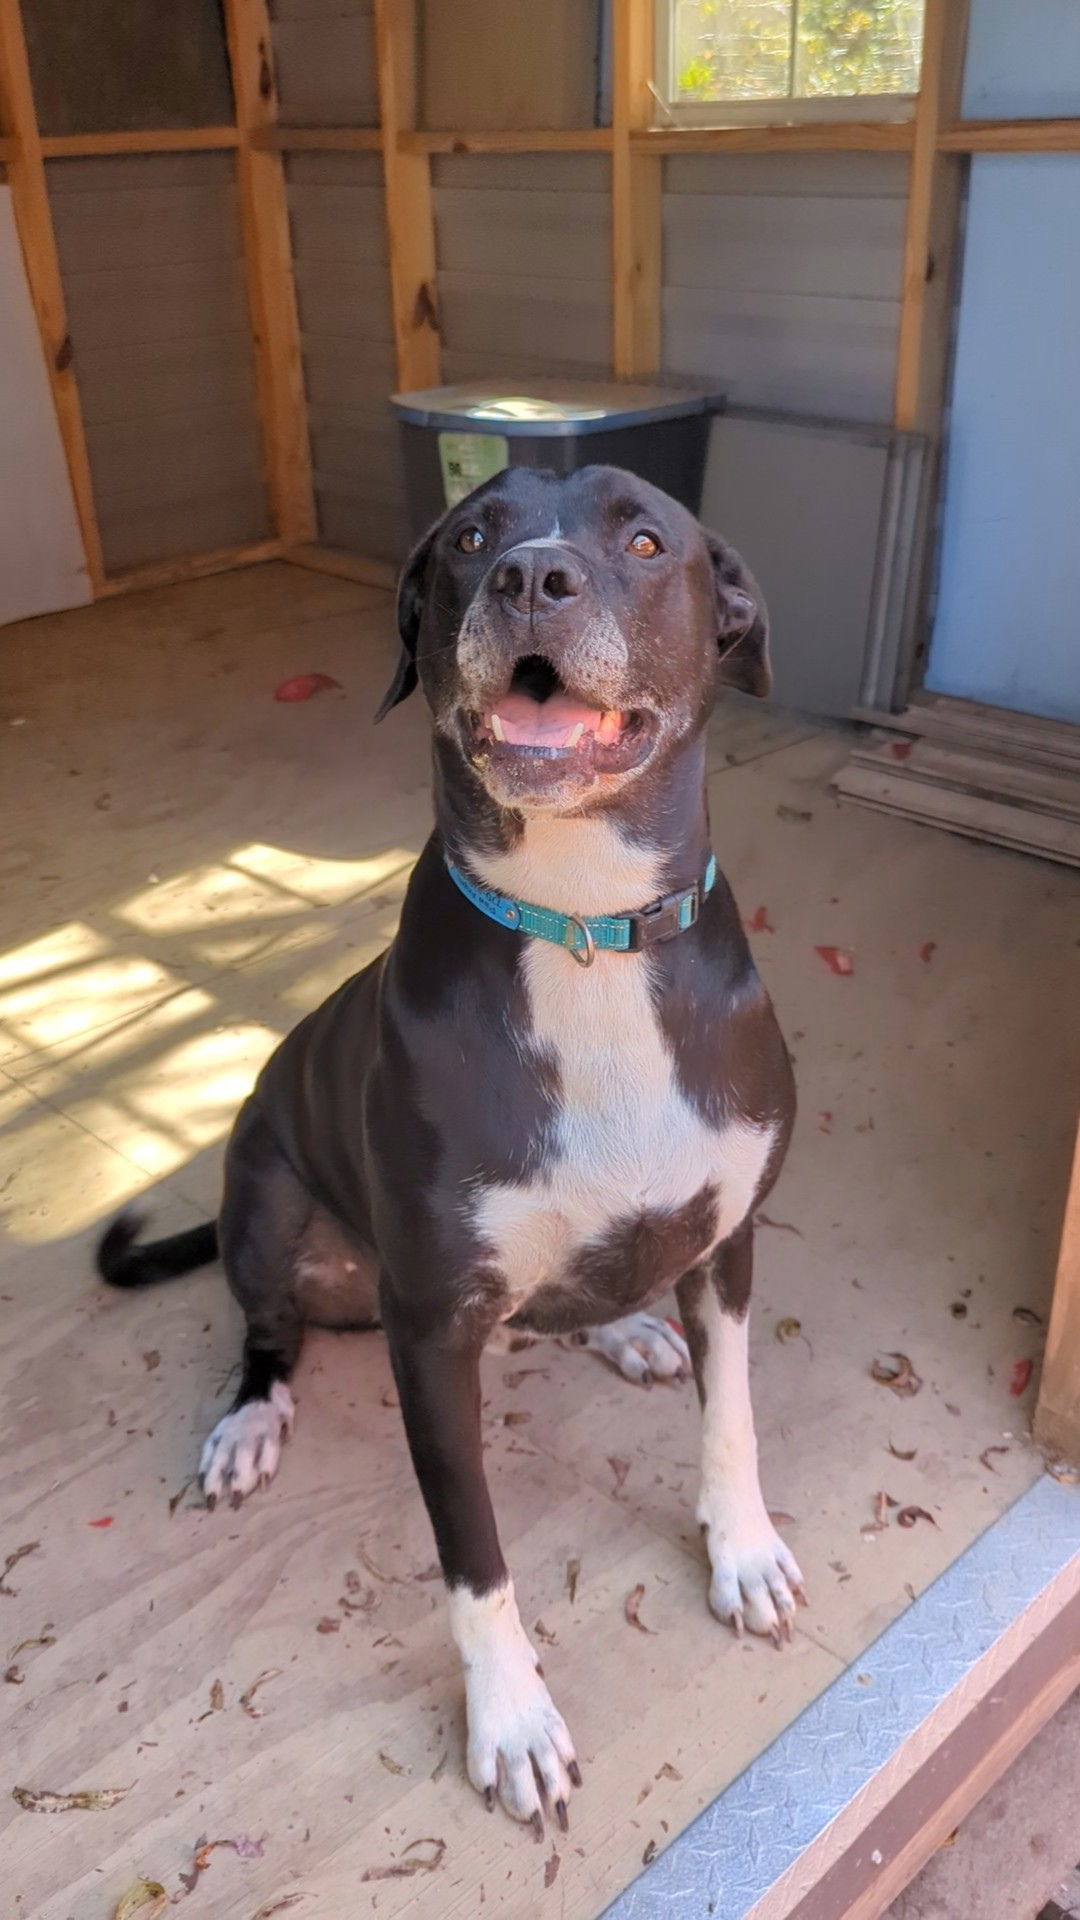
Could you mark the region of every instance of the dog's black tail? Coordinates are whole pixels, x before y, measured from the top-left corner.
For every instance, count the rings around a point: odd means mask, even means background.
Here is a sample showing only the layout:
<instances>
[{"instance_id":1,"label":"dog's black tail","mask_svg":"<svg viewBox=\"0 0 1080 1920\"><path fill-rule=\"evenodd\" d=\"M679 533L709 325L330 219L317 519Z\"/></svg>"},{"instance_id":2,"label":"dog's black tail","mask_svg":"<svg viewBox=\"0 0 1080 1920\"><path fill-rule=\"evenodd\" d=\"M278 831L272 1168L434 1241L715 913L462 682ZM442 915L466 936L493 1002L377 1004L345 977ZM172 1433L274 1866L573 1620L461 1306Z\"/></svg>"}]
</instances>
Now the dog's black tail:
<instances>
[{"instance_id":1,"label":"dog's black tail","mask_svg":"<svg viewBox=\"0 0 1080 1920\"><path fill-rule=\"evenodd\" d=\"M96 1264L101 1277L112 1286L134 1288L181 1276L215 1259L218 1251L217 1224L210 1222L142 1246L135 1245L146 1219L138 1209L126 1208L105 1232L97 1247Z\"/></svg>"}]
</instances>

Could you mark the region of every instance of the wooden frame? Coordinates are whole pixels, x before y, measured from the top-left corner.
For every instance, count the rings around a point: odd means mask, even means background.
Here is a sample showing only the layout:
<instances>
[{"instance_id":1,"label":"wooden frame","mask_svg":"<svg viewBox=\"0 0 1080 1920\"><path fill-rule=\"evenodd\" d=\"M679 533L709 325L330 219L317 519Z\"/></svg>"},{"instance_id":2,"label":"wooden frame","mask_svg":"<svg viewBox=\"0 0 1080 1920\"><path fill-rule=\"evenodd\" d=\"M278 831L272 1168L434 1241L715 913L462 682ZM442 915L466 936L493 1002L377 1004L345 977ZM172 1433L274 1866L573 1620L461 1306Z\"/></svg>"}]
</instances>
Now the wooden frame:
<instances>
[{"instance_id":1,"label":"wooden frame","mask_svg":"<svg viewBox=\"0 0 1080 1920\"><path fill-rule=\"evenodd\" d=\"M398 383L401 390L421 389L437 385L441 375L441 341L438 316L435 242L430 161L426 152L405 152L399 146L399 133L414 128L416 116L416 0L375 0L374 18L389 265Z\"/></svg>"},{"instance_id":2,"label":"wooden frame","mask_svg":"<svg viewBox=\"0 0 1080 1920\"><path fill-rule=\"evenodd\" d=\"M105 578L98 589L96 598L108 598L134 591L171 585L277 559L286 557L282 543L275 538L263 541L160 561L120 571Z\"/></svg>"},{"instance_id":3,"label":"wooden frame","mask_svg":"<svg viewBox=\"0 0 1080 1920\"><path fill-rule=\"evenodd\" d=\"M661 347L662 163L656 152L635 147L634 135L646 131L652 114L653 0L614 0L612 19L612 164L611 187L612 252L612 366L616 379L652 376L659 368Z\"/></svg>"},{"instance_id":4,"label":"wooden frame","mask_svg":"<svg viewBox=\"0 0 1080 1920\"><path fill-rule=\"evenodd\" d=\"M903 431L928 426L937 413L936 399L943 367L931 368L927 319L931 279L940 262L935 258L934 237L937 220L945 208L951 243L956 228L956 207L948 205L950 194L958 201L957 163L938 152L943 125L953 120L959 107L967 18L967 0L926 0L920 88L916 103L908 187L894 404L894 425Z\"/></svg>"},{"instance_id":5,"label":"wooden frame","mask_svg":"<svg viewBox=\"0 0 1080 1920\"><path fill-rule=\"evenodd\" d=\"M237 168L241 223L262 423L265 471L276 538L291 545L315 538L316 525L306 401L283 164L280 155L258 144L256 137L273 129L277 119L277 93L272 54L270 24L265 0L223 0L239 137Z\"/></svg>"},{"instance_id":6,"label":"wooden frame","mask_svg":"<svg viewBox=\"0 0 1080 1920\"><path fill-rule=\"evenodd\" d=\"M0 0L0 110L11 137L6 161L14 214L70 479L91 589L97 594L104 580L104 566L83 420L52 218L19 0Z\"/></svg>"},{"instance_id":7,"label":"wooden frame","mask_svg":"<svg viewBox=\"0 0 1080 1920\"><path fill-rule=\"evenodd\" d=\"M1042 1376L1034 1424L1035 1438L1053 1455L1080 1469L1080 1130L1078 1132L1062 1232Z\"/></svg>"},{"instance_id":8,"label":"wooden frame","mask_svg":"<svg viewBox=\"0 0 1080 1920\"><path fill-rule=\"evenodd\" d=\"M226 150L237 148L241 142L240 130L234 125L179 129L171 128L84 134L42 136L40 140L41 151L46 158L63 158L173 152Z\"/></svg>"}]
</instances>

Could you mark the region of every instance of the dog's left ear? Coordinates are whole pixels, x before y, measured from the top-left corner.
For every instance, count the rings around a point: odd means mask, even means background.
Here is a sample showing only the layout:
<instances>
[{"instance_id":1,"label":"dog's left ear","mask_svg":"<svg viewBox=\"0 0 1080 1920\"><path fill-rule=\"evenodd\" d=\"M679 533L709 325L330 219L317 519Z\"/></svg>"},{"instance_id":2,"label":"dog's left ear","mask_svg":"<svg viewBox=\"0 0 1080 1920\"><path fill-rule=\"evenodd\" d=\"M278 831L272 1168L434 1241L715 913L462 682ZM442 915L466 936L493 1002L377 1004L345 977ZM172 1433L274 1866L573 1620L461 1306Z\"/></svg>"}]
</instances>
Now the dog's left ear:
<instances>
[{"instance_id":1,"label":"dog's left ear","mask_svg":"<svg viewBox=\"0 0 1080 1920\"><path fill-rule=\"evenodd\" d=\"M381 721L392 708L408 697L418 684L416 654L425 593L428 565L438 529L438 524L413 548L400 577L397 600L397 620L401 649L394 677L375 715L375 722Z\"/></svg>"},{"instance_id":2,"label":"dog's left ear","mask_svg":"<svg viewBox=\"0 0 1080 1920\"><path fill-rule=\"evenodd\" d=\"M768 641L769 635L768 618L762 591L736 551L712 534L705 534L712 565L716 594L718 621L717 633L722 682L754 696L764 698L771 690L772 678Z\"/></svg>"}]
</instances>

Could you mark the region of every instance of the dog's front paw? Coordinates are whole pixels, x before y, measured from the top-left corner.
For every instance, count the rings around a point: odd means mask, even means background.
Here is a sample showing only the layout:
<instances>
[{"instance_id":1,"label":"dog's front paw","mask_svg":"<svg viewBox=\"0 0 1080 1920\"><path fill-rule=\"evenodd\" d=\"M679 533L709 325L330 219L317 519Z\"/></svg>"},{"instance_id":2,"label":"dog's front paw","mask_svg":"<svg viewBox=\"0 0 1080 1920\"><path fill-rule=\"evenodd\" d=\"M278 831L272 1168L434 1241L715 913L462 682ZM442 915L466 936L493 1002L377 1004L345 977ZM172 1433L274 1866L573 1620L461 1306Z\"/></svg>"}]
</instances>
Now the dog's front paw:
<instances>
[{"instance_id":1,"label":"dog's front paw","mask_svg":"<svg viewBox=\"0 0 1080 1920\"><path fill-rule=\"evenodd\" d=\"M296 1407L288 1387L280 1381L273 1384L269 1398L250 1401L224 1416L215 1426L203 1446L199 1467L199 1476L208 1505L212 1510L223 1493L229 1492L235 1507L260 1484L268 1484L279 1466L282 1446L292 1429Z\"/></svg>"},{"instance_id":2,"label":"dog's front paw","mask_svg":"<svg viewBox=\"0 0 1080 1920\"><path fill-rule=\"evenodd\" d=\"M537 1657L521 1625L510 1583L490 1594L476 1598L457 1589L450 1597L456 1637L464 1655L468 1733L467 1762L468 1777L491 1810L497 1797L513 1818L531 1825L538 1840L543 1834L542 1788L563 1832L568 1828L567 1806L571 1789L582 1784L573 1741L539 1671Z\"/></svg>"},{"instance_id":3,"label":"dog's front paw","mask_svg":"<svg viewBox=\"0 0 1080 1920\"><path fill-rule=\"evenodd\" d=\"M691 1358L685 1339L672 1323L645 1313L635 1313L606 1324L588 1329L584 1336L584 1345L608 1359L629 1381L649 1387L655 1379L680 1382L688 1378L691 1370Z\"/></svg>"},{"instance_id":4,"label":"dog's front paw","mask_svg":"<svg viewBox=\"0 0 1080 1920\"><path fill-rule=\"evenodd\" d=\"M805 1603L803 1576L793 1555L775 1529L762 1502L758 1499L740 1498L723 1490L702 1495L696 1513L705 1535L711 1569L709 1603L713 1612L740 1636L744 1628L771 1639L777 1648L790 1639L798 1601Z\"/></svg>"}]
</instances>

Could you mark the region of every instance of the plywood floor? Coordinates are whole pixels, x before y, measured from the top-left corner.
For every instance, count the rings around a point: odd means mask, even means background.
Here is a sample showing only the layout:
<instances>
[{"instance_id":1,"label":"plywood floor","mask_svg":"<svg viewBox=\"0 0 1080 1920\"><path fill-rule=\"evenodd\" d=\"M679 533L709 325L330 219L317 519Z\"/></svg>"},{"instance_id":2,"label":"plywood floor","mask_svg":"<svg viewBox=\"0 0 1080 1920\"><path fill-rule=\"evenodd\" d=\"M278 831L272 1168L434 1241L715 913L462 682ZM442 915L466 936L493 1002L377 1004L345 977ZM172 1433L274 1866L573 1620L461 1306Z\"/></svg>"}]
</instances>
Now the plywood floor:
<instances>
[{"instance_id":1,"label":"plywood floor","mask_svg":"<svg viewBox=\"0 0 1080 1920\"><path fill-rule=\"evenodd\" d=\"M1076 938L1075 875L833 803L826 782L848 750L844 735L748 706L725 711L711 754L715 846L757 931L753 941L797 1058L802 1121L761 1234L753 1355L765 1488L808 1575L811 1600L791 1649L735 1643L707 1614L703 1557L692 1518L698 1419L689 1391L631 1389L590 1356L549 1346L486 1361L488 1461L526 1624L541 1623L547 1679L575 1734L586 1771L570 1834L535 1845L502 1817L486 1816L463 1781L461 1688L380 1338L312 1336L301 1364L297 1434L274 1489L239 1512L205 1513L187 1484L202 1435L228 1396L239 1323L216 1270L138 1298L106 1295L90 1276L89 1247L102 1220L125 1199L146 1194L161 1228L199 1219L215 1204L221 1137L275 1036L386 940L428 819L425 721L416 701L375 732L368 720L394 653L385 595L276 565L6 629L0 636L0 1127L3 1496L0 1560L31 1542L0 1599L0 1819L5 1911L26 1920L105 1920L140 1873L181 1897L199 1841L249 1839L248 1858L219 1847L192 1891L190 1914L250 1920L263 1908L327 1920L362 1914L592 1917L1038 1473L1027 1433L1033 1390L1009 1394L1014 1362L1038 1357L1047 1298L1066 1175L1076 1063L1062 1038ZM126 1788L113 1810L37 1815L12 1800L12 1789ZM868 1377L876 1349L904 1350L926 1384L904 1401ZM274 704L278 680L317 668L345 687L305 705ZM867 1534L880 1491L933 1517ZM622 1605L639 1582L648 1635L627 1627ZM855 974L836 977L814 950L851 949ZM439 1856L432 1872L365 1880L365 1874Z\"/></svg>"}]
</instances>

